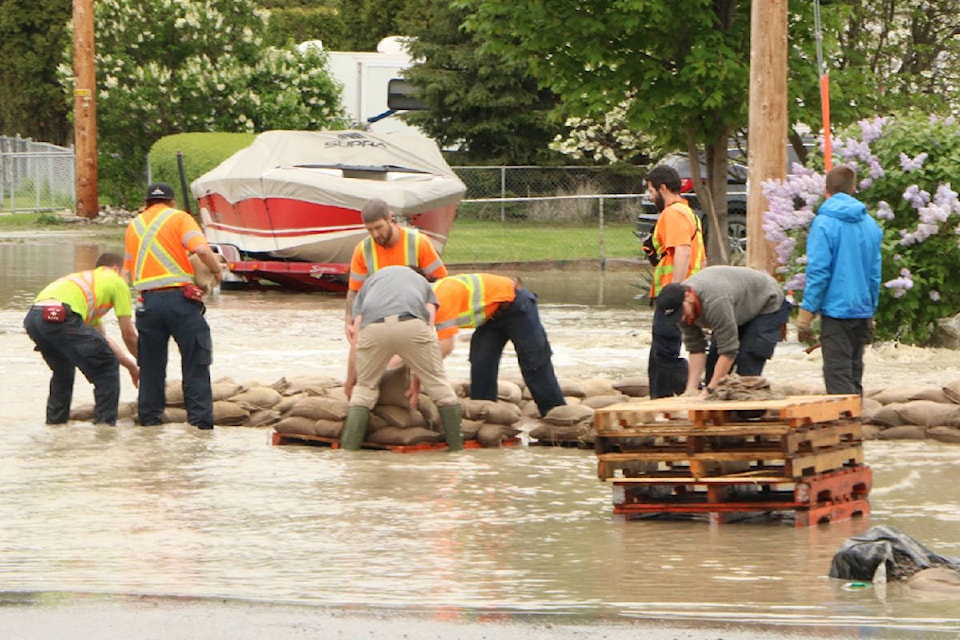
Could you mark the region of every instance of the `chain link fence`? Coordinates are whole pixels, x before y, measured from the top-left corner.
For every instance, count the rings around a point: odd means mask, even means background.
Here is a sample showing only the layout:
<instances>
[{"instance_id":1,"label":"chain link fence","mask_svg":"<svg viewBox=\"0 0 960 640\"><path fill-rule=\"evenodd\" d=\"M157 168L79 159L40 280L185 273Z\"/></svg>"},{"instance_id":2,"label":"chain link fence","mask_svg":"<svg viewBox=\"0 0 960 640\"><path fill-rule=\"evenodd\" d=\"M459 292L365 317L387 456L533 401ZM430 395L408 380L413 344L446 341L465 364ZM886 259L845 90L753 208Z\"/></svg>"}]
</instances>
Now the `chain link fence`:
<instances>
[{"instance_id":1,"label":"chain link fence","mask_svg":"<svg viewBox=\"0 0 960 640\"><path fill-rule=\"evenodd\" d=\"M19 137L0 136L0 211L20 212L71 209L75 206L76 196L74 150Z\"/></svg>"},{"instance_id":2,"label":"chain link fence","mask_svg":"<svg viewBox=\"0 0 960 640\"><path fill-rule=\"evenodd\" d=\"M574 222L595 221L602 214L610 221L634 220L640 211L640 198L645 188L643 167L620 168L580 166L551 167L533 166L457 166L452 168L467 186L466 198L458 208L458 217L482 220L497 219L502 221L517 220Z\"/></svg>"}]
</instances>

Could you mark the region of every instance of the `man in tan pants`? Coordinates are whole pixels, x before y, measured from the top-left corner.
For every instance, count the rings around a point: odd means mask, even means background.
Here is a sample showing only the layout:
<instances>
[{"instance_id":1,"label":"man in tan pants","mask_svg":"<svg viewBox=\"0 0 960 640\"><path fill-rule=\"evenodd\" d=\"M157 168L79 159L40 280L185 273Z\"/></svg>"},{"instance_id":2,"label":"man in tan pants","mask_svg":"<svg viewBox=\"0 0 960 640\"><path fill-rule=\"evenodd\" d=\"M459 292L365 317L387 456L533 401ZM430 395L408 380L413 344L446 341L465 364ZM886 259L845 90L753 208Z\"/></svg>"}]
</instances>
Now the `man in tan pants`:
<instances>
[{"instance_id":1,"label":"man in tan pants","mask_svg":"<svg viewBox=\"0 0 960 640\"><path fill-rule=\"evenodd\" d=\"M445 375L439 343L433 326L437 307L437 299L428 281L413 269L405 266L383 267L365 280L353 303L352 314L355 339L351 341L351 351L344 388L351 402L341 435L341 448L351 450L359 449L366 435L370 412L378 401L380 380L391 358L398 355L419 379L421 388L436 404L439 410L448 447L452 451L462 449L461 412L460 402Z\"/></svg>"}]
</instances>

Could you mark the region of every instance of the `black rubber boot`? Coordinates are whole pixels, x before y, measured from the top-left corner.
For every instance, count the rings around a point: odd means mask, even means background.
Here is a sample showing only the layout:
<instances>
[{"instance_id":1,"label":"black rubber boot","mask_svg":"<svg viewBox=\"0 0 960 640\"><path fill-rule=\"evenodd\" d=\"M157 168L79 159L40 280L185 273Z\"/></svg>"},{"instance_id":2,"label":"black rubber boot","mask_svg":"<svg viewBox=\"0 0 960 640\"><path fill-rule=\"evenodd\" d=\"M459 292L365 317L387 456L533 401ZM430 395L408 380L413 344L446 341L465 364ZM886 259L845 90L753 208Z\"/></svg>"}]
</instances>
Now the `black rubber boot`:
<instances>
[{"instance_id":1,"label":"black rubber boot","mask_svg":"<svg viewBox=\"0 0 960 640\"><path fill-rule=\"evenodd\" d=\"M368 426L370 410L368 408L359 406L350 406L342 430L340 440L340 448L347 450L356 450L360 449L365 438Z\"/></svg>"},{"instance_id":2,"label":"black rubber boot","mask_svg":"<svg viewBox=\"0 0 960 640\"><path fill-rule=\"evenodd\" d=\"M463 447L463 438L461 428L462 409L460 404L438 407L442 423L447 444L450 451L460 451Z\"/></svg>"}]
</instances>

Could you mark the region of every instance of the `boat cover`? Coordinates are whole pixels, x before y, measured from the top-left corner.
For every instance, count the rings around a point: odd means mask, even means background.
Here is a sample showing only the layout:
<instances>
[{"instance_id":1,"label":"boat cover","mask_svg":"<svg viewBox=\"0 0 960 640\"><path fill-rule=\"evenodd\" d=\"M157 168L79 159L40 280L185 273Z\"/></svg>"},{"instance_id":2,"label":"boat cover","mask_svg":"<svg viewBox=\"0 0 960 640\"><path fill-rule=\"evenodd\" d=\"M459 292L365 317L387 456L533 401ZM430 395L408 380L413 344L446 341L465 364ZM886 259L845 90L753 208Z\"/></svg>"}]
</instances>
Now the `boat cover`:
<instances>
[{"instance_id":1,"label":"boat cover","mask_svg":"<svg viewBox=\"0 0 960 640\"><path fill-rule=\"evenodd\" d=\"M355 130L325 131L299 131L275 130L259 134L250 146L239 151L192 183L191 190L196 199L216 193L233 204L249 199L286 198L359 210L368 199L378 197L386 201L392 210L400 215L420 212L459 203L467 188L447 164L435 142L425 137L400 133L381 135Z\"/></svg>"}]
</instances>

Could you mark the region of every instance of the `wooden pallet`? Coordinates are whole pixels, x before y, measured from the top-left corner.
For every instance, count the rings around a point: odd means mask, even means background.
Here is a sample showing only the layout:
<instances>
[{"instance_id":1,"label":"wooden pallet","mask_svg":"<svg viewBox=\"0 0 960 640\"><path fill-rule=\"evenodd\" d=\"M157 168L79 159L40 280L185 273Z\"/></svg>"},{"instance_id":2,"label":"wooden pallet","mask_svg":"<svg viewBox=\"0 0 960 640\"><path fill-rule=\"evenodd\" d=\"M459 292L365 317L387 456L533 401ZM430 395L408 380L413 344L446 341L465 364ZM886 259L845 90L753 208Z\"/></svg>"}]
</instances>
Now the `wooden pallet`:
<instances>
[{"instance_id":1,"label":"wooden pallet","mask_svg":"<svg viewBox=\"0 0 960 640\"><path fill-rule=\"evenodd\" d=\"M842 419L836 421L808 424L798 427L792 427L785 423L763 422L698 426L686 421L676 421L631 427L598 435L595 447L597 454L620 452L650 452L661 451L667 453L683 452L692 453L720 452L732 450L743 451L779 451L785 454L813 452L828 447L862 442L862 425L859 420Z\"/></svg>"},{"instance_id":2,"label":"wooden pallet","mask_svg":"<svg viewBox=\"0 0 960 640\"><path fill-rule=\"evenodd\" d=\"M872 472L866 465L805 477L799 481L783 478L748 479L741 476L703 479L685 478L668 479L660 478L632 479L614 482L613 495L614 513L627 516L678 515L684 516L705 515L717 523L731 522L758 514L790 516L798 527L869 515L868 495L872 484Z\"/></svg>"},{"instance_id":3,"label":"wooden pallet","mask_svg":"<svg viewBox=\"0 0 960 640\"><path fill-rule=\"evenodd\" d=\"M644 504L668 506L675 505L708 505L749 503L764 507L799 508L819 503L836 502L867 498L872 485L872 471L865 464L807 476L798 480L782 477L767 477L738 474L707 478L680 477L664 478L630 478L612 480L614 505Z\"/></svg>"},{"instance_id":4,"label":"wooden pallet","mask_svg":"<svg viewBox=\"0 0 960 640\"><path fill-rule=\"evenodd\" d=\"M324 446L334 449L340 449L340 442L338 438L333 438L313 435L280 433L275 431L272 435L272 444L276 446L296 444L319 446ZM448 448L446 442L423 443L408 445L390 445L364 441L361 446L362 449L377 450L384 450L396 453L412 453L416 452L444 450ZM477 440L467 440L462 443L465 449L483 448ZM520 438L511 438L502 442L500 446L516 446L522 443Z\"/></svg>"},{"instance_id":5,"label":"wooden pallet","mask_svg":"<svg viewBox=\"0 0 960 640\"><path fill-rule=\"evenodd\" d=\"M711 401L678 397L610 405L595 411L595 427L598 434L622 429L626 427L639 427L673 419L686 419L694 426L703 427L709 424L720 425L739 422L737 414L741 412L763 411L766 419L796 427L806 424L858 417L861 413L861 397L856 395L802 395L773 400L727 401Z\"/></svg>"},{"instance_id":6,"label":"wooden pallet","mask_svg":"<svg viewBox=\"0 0 960 640\"><path fill-rule=\"evenodd\" d=\"M671 517L706 517L711 523L724 524L740 521L759 516L774 517L786 520L791 520L796 527L805 527L842 521L857 517L867 518L870 514L870 506L868 501L863 499L831 503L821 503L802 508L758 509L751 506L740 506L724 511L689 510L685 512L674 510L666 513L658 510L646 511L635 508L614 507L614 513L632 519L644 517L657 517L667 515Z\"/></svg>"},{"instance_id":7,"label":"wooden pallet","mask_svg":"<svg viewBox=\"0 0 960 640\"><path fill-rule=\"evenodd\" d=\"M788 456L778 451L731 451L695 453L660 451L598 454L598 477L602 480L616 477L617 471L623 471L638 464L642 465L642 475L659 475L665 473L685 473L697 479L710 476L727 475L732 471L797 479L807 475L829 471L863 463L863 450L860 443L833 447L826 447L813 452L801 453Z\"/></svg>"}]
</instances>

